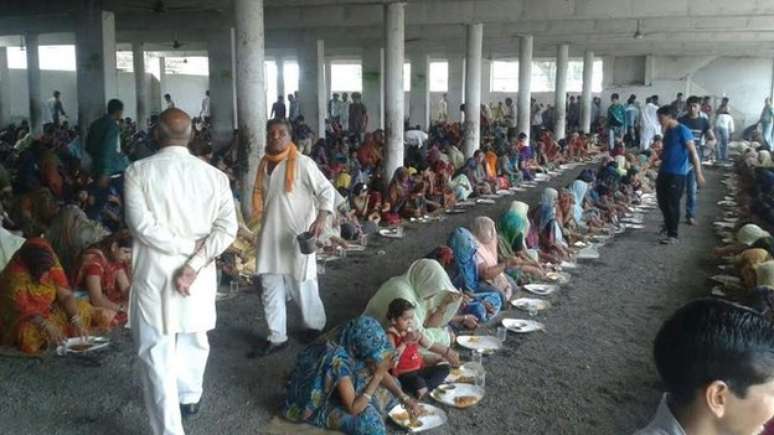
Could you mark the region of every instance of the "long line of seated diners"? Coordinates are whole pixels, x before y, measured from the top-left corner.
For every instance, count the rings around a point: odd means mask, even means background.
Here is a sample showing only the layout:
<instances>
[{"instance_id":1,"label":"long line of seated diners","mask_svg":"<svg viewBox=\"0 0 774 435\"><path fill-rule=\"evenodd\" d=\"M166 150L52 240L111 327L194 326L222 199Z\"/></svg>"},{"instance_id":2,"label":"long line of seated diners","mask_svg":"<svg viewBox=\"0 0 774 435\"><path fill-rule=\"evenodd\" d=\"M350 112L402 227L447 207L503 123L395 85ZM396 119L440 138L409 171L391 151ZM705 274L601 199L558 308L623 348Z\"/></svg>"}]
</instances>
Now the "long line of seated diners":
<instances>
[{"instance_id":1,"label":"long line of seated diners","mask_svg":"<svg viewBox=\"0 0 774 435\"><path fill-rule=\"evenodd\" d=\"M337 210L319 241L320 249L337 252L380 232L380 228L400 226L404 221L464 211L473 199L505 195L532 187L566 165L587 164L574 181L558 189L544 187L538 204L513 201L507 211L493 220L483 215L454 230L443 245L411 264L406 274L388 280L375 292L363 314L328 331L299 355L290 378L283 414L287 419L357 434L384 434L386 412L400 402L406 414L395 417L399 424L414 425L427 410L418 402L433 392L450 394L443 386L450 376L465 378L460 354L452 348L456 337L469 335L524 294L524 285L561 279L561 266L572 267L580 248L612 236L624 226L621 221L653 191L659 163L660 137L644 152L629 151L619 142L611 150L597 145L597 136L573 132L559 142L546 129L531 143L524 134L513 137L506 125L487 125L480 150L467 160L460 149L464 134L459 123L436 124L423 144L407 144L405 163L389 181L381 178L384 138L380 130L360 136L341 131L333 120L331 130L308 151L338 192ZM28 353L38 353L62 343L68 337L103 334L126 322L126 309L132 277L130 264L132 241L123 221L121 173L129 163L156 151L152 131L138 130L132 120L122 118L120 102L110 102L106 116L92 126L84 145L68 125L47 125L43 136L31 136L24 126L10 126L0 133L0 187L4 219L0 234L0 336L2 343ZM741 227L737 240L746 246L723 247L723 254L735 254L746 286L758 289L774 284L773 238L758 228L752 241L750 226ZM774 203L769 205L771 156L747 150L739 162L740 184L737 201L749 217L774 215ZM240 229L234 245L218 260L222 283L251 279L255 268L255 225L242 217L237 206ZM189 151L229 174L236 202L240 191L236 145L215 152L210 145L207 120L195 120L196 132ZM453 405L468 408L481 398L462 396ZM296 134L309 135L302 120L292 127ZM532 314L546 305L523 305ZM746 248L763 244L767 254ZM115 149L114 135L120 137L121 149ZM770 305L753 305L766 314ZM768 296L768 292L757 290L752 294Z\"/></svg>"}]
</instances>

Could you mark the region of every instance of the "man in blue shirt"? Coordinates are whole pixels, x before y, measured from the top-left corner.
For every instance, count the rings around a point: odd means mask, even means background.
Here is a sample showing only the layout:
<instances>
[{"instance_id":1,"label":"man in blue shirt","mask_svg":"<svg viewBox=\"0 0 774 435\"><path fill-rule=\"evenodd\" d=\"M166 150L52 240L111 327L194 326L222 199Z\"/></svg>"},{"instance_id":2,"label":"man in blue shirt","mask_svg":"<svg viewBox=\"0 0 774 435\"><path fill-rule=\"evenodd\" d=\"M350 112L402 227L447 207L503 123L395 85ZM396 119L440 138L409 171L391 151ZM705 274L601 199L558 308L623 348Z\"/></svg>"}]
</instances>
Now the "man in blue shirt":
<instances>
[{"instance_id":1,"label":"man in blue shirt","mask_svg":"<svg viewBox=\"0 0 774 435\"><path fill-rule=\"evenodd\" d=\"M701 116L701 101L699 97L695 96L690 96L687 101L687 113L678 119L679 123L687 127L691 132L693 137L693 141L697 148L700 160L703 160L705 146L714 146L715 142L715 137L708 119ZM691 166L686 182L686 222L690 225L696 225L697 193L697 187L693 180L693 169Z\"/></svg>"},{"instance_id":2,"label":"man in blue shirt","mask_svg":"<svg viewBox=\"0 0 774 435\"><path fill-rule=\"evenodd\" d=\"M693 163L696 182L699 186L704 186L704 178L691 131L677 121L675 108L671 106L663 106L658 110L657 114L664 131L663 148L661 155L662 161L656 183L657 199L664 218L664 223L667 237L660 242L664 244L675 244L678 240L678 233L681 199L690 171L691 162Z\"/></svg>"}]
</instances>

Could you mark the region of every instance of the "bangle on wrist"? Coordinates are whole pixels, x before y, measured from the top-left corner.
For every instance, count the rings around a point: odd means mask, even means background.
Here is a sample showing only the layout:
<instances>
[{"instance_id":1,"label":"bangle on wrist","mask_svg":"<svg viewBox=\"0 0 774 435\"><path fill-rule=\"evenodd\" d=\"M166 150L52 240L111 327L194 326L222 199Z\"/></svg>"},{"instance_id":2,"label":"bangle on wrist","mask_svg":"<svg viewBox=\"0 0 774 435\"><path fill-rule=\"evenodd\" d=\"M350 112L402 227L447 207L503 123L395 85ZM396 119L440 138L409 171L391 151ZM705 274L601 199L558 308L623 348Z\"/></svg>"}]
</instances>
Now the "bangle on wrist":
<instances>
[{"instance_id":1,"label":"bangle on wrist","mask_svg":"<svg viewBox=\"0 0 774 435\"><path fill-rule=\"evenodd\" d=\"M372 400L372 395L365 392L364 392L360 395L365 398L370 402L371 398Z\"/></svg>"},{"instance_id":2,"label":"bangle on wrist","mask_svg":"<svg viewBox=\"0 0 774 435\"><path fill-rule=\"evenodd\" d=\"M76 314L76 315L71 316L69 320L71 324L76 325L80 325L81 323L81 319L80 315Z\"/></svg>"}]
</instances>

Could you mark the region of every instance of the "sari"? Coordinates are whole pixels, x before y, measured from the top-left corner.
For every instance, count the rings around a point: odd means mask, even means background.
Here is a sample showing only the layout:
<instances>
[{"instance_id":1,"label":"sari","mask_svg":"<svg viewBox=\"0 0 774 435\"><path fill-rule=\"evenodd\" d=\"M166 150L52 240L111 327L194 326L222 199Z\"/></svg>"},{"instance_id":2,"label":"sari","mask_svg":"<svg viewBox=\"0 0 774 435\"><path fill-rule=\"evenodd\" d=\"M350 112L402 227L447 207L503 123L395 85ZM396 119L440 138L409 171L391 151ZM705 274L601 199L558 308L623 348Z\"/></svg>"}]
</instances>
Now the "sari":
<instances>
[{"instance_id":1,"label":"sari","mask_svg":"<svg viewBox=\"0 0 774 435\"><path fill-rule=\"evenodd\" d=\"M368 435L381 435L386 433L384 417L395 400L385 388L379 387L364 410L359 415L351 415L342 403L338 395L337 387L342 380L348 378L352 383L356 396L362 394L373 376L367 365L368 361L378 364L395 352L388 340L384 330L377 320L368 316L360 316L333 330L301 352L298 356L287 385L288 395L283 407L282 414L288 419L295 422L305 422L320 427L341 431L347 434Z\"/></svg>"},{"instance_id":2,"label":"sari","mask_svg":"<svg viewBox=\"0 0 774 435\"><path fill-rule=\"evenodd\" d=\"M498 158L496 154L490 150L485 153L485 159L484 163L485 171L487 178L497 178L497 164Z\"/></svg>"},{"instance_id":3,"label":"sari","mask_svg":"<svg viewBox=\"0 0 774 435\"><path fill-rule=\"evenodd\" d=\"M63 308L57 302L57 288L70 289L65 273L48 242L41 238L30 238L17 252L0 276L0 344L18 347L23 353L38 353L52 344L47 334L32 321L39 316L51 323L66 336L73 337L76 331L69 322L69 317ZM107 329L111 322L114 314L110 311L92 307L87 301L77 301L78 313L85 328ZM34 280L30 267L25 261L27 257L42 258L52 265L40 281Z\"/></svg>"},{"instance_id":4,"label":"sari","mask_svg":"<svg viewBox=\"0 0 774 435\"><path fill-rule=\"evenodd\" d=\"M472 232L475 238L477 246L476 255L476 261L478 269L485 268L495 267L499 264L498 251L498 238L495 223L491 218L481 216L474 219L472 227ZM485 281L499 291L503 299L503 304L507 303L514 290L515 285L511 283L504 272L502 272L492 279Z\"/></svg>"},{"instance_id":5,"label":"sari","mask_svg":"<svg viewBox=\"0 0 774 435\"><path fill-rule=\"evenodd\" d=\"M774 261L767 261L757 265L753 267L755 273L756 279L757 287L765 287L771 290L774 290Z\"/></svg>"},{"instance_id":6,"label":"sari","mask_svg":"<svg viewBox=\"0 0 774 435\"><path fill-rule=\"evenodd\" d=\"M530 223L528 215L529 207L526 203L518 201L513 201L510 207L501 217L498 223L498 245L501 255L505 258L510 259L515 257L518 252L526 249L526 235L529 233Z\"/></svg>"},{"instance_id":7,"label":"sari","mask_svg":"<svg viewBox=\"0 0 774 435\"><path fill-rule=\"evenodd\" d=\"M461 302L460 298L446 306L440 324L436 326L426 326L425 322L432 312L438 308L448 295L460 296L460 292L453 284L442 265L435 260L421 259L413 262L405 274L397 277L393 277L383 284L370 300L364 314L372 316L378 320L386 327L390 324L386 317L389 305L394 299L399 298L405 299L415 306L414 325L417 331L424 334L432 342L447 346L451 345L451 336L446 326L452 319L458 310Z\"/></svg>"},{"instance_id":8,"label":"sari","mask_svg":"<svg viewBox=\"0 0 774 435\"><path fill-rule=\"evenodd\" d=\"M128 301L128 295L123 295L117 285L117 276L120 271L124 271L129 277L128 265L123 263L110 260L100 248L90 248L85 251L81 257L80 263L74 275L74 283L77 288L86 290L86 279L90 276L95 276L99 278L102 292L111 302L118 304L126 304Z\"/></svg>"},{"instance_id":9,"label":"sari","mask_svg":"<svg viewBox=\"0 0 774 435\"><path fill-rule=\"evenodd\" d=\"M745 250L739 255L735 257L735 259L737 270L741 277L744 285L750 289L756 286L756 278L755 267L760 264L770 260L771 257L766 249L760 249L755 248Z\"/></svg>"},{"instance_id":10,"label":"sari","mask_svg":"<svg viewBox=\"0 0 774 435\"><path fill-rule=\"evenodd\" d=\"M45 233L45 238L49 240L53 249L65 270L71 273L76 270L79 257L86 248L105 238L109 233L102 225L95 221L89 219L81 209L73 205L64 207L54 218Z\"/></svg>"},{"instance_id":11,"label":"sari","mask_svg":"<svg viewBox=\"0 0 774 435\"><path fill-rule=\"evenodd\" d=\"M588 189L588 185L585 181L577 179L569 186L569 190L573 196L574 202L572 213L572 216L577 224L580 225L584 224L584 211L583 204Z\"/></svg>"},{"instance_id":12,"label":"sari","mask_svg":"<svg viewBox=\"0 0 774 435\"><path fill-rule=\"evenodd\" d=\"M502 174L507 180L511 186L515 186L519 185L522 181L523 176L522 175L518 168L518 156L510 156L506 154L499 158L499 169Z\"/></svg>"},{"instance_id":13,"label":"sari","mask_svg":"<svg viewBox=\"0 0 774 435\"><path fill-rule=\"evenodd\" d=\"M473 192L473 187L470 182L469 178L464 174L459 174L450 181L449 186L454 193L457 201L465 201Z\"/></svg>"},{"instance_id":14,"label":"sari","mask_svg":"<svg viewBox=\"0 0 774 435\"><path fill-rule=\"evenodd\" d=\"M465 165L465 156L457 147L453 145L449 145L447 151L450 160L455 170L459 170L461 168Z\"/></svg>"},{"instance_id":15,"label":"sari","mask_svg":"<svg viewBox=\"0 0 774 435\"><path fill-rule=\"evenodd\" d=\"M400 216L410 196L410 182L407 169L403 167L399 167L395 171L387 190L387 200L390 205L390 213ZM386 217L382 217L386 220L390 220Z\"/></svg>"}]
</instances>

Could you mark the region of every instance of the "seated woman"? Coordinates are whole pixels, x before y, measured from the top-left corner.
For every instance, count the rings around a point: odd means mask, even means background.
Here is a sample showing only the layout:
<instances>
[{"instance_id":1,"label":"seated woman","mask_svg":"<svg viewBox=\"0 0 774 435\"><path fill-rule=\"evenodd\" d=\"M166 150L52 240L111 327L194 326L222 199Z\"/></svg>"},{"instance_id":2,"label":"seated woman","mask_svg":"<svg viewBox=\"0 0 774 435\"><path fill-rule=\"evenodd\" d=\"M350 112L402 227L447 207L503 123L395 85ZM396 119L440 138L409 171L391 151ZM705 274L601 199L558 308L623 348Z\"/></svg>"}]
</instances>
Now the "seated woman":
<instances>
[{"instance_id":1,"label":"seated woman","mask_svg":"<svg viewBox=\"0 0 774 435\"><path fill-rule=\"evenodd\" d=\"M412 188L411 181L408 170L404 167L398 167L395 172L392 179L387 189L387 196L386 200L383 204L382 220L391 224L396 224L400 222L400 218L409 218L414 216L406 211L405 207L412 193Z\"/></svg>"},{"instance_id":2,"label":"seated woman","mask_svg":"<svg viewBox=\"0 0 774 435\"><path fill-rule=\"evenodd\" d=\"M507 260L503 263L499 263L498 252L498 239L494 221L487 217L482 216L474 219L472 226L472 232L475 237L476 245L476 264L478 268L479 279L485 282L495 289L501 295L501 306L506 306L518 288L516 281L505 272L508 271L518 279L519 270L514 270L515 260Z\"/></svg>"},{"instance_id":3,"label":"seated woman","mask_svg":"<svg viewBox=\"0 0 774 435\"><path fill-rule=\"evenodd\" d=\"M384 330L376 319L366 316L360 316L333 330L305 349L298 356L287 385L288 396L283 407L283 415L293 422L304 422L320 427L358 435L386 435L384 417L396 401L393 396L398 398L411 413L419 412L418 403L402 391L400 385L389 372L393 365L394 350L388 340Z\"/></svg>"},{"instance_id":4,"label":"seated woman","mask_svg":"<svg viewBox=\"0 0 774 435\"><path fill-rule=\"evenodd\" d=\"M447 169L451 166L438 160L433 167L429 166L422 171L422 180L426 187L426 197L429 201L438 205L438 206L446 209L453 208L456 203L456 195L449 186L449 173Z\"/></svg>"},{"instance_id":5,"label":"seated woman","mask_svg":"<svg viewBox=\"0 0 774 435\"><path fill-rule=\"evenodd\" d=\"M530 230L529 207L526 203L518 201L513 201L510 207L501 217L497 225L498 237L498 247L500 255L522 269L525 273L538 276L543 277L544 271L538 259L531 256L527 246L527 236ZM535 254L537 257L537 250Z\"/></svg>"},{"instance_id":6,"label":"seated woman","mask_svg":"<svg viewBox=\"0 0 774 435\"><path fill-rule=\"evenodd\" d=\"M502 175L508 182L509 186L518 186L523 181L523 175L519 169L519 157L518 152L514 149L510 149L498 158L499 170Z\"/></svg>"},{"instance_id":7,"label":"seated woman","mask_svg":"<svg viewBox=\"0 0 774 435\"><path fill-rule=\"evenodd\" d=\"M484 165L484 156L481 150L476 150L474 156L468 159L462 171L467 177L473 187L473 190L476 195L487 194L493 193L495 189L493 180L488 178Z\"/></svg>"},{"instance_id":8,"label":"seated woman","mask_svg":"<svg viewBox=\"0 0 774 435\"><path fill-rule=\"evenodd\" d=\"M381 219L379 209L373 209L370 204L368 188L362 183L358 183L353 188L350 195L350 206L356 218L364 222L364 227L374 226L378 226ZM369 222L373 223L370 225L367 223Z\"/></svg>"},{"instance_id":9,"label":"seated woman","mask_svg":"<svg viewBox=\"0 0 774 435\"><path fill-rule=\"evenodd\" d=\"M743 285L748 289L756 288L756 267L760 264L771 260L771 257L767 251L763 249L747 249L733 259L738 275L741 277Z\"/></svg>"},{"instance_id":10,"label":"seated woman","mask_svg":"<svg viewBox=\"0 0 774 435\"><path fill-rule=\"evenodd\" d=\"M558 191L552 188L546 188L542 194L540 205L533 210L533 220L536 224L533 231L537 233L541 254L546 260L557 264L563 260L569 259L571 255L564 238L561 226L557 219L557 214L556 209L558 201Z\"/></svg>"},{"instance_id":11,"label":"seated woman","mask_svg":"<svg viewBox=\"0 0 774 435\"><path fill-rule=\"evenodd\" d=\"M568 246L585 238L581 235L581 230L574 218L574 214L573 210L574 204L574 198L571 192L566 189L561 189L559 192L559 198L557 208L557 221L561 227L564 235L567 240Z\"/></svg>"},{"instance_id":12,"label":"seated woman","mask_svg":"<svg viewBox=\"0 0 774 435\"><path fill-rule=\"evenodd\" d=\"M117 312L116 320L121 324L125 323L131 280L130 268L132 249L132 239L128 231L124 230L106 237L98 243L85 250L80 259L74 281L75 287L86 291L93 306Z\"/></svg>"},{"instance_id":13,"label":"seated woman","mask_svg":"<svg viewBox=\"0 0 774 435\"><path fill-rule=\"evenodd\" d=\"M31 238L18 250L0 276L0 344L18 347L24 353L38 353L50 346L62 343L69 337L83 336L88 334L90 330L100 331L108 328L113 319L115 312L93 307L85 301L77 301L70 289L65 272L60 265L51 247L44 238Z\"/></svg>"},{"instance_id":14,"label":"seated woman","mask_svg":"<svg viewBox=\"0 0 774 435\"><path fill-rule=\"evenodd\" d=\"M420 400L428 393L444 382L449 373L449 365L431 364L425 361L420 352L420 347L439 356L453 367L458 367L460 363L459 355L449 347L432 343L422 334L414 331L414 305L403 299L399 298L392 301L389 306L387 315L390 325L387 330L388 339L395 350L394 364L392 370L393 375L397 377L406 392Z\"/></svg>"},{"instance_id":15,"label":"seated woman","mask_svg":"<svg viewBox=\"0 0 774 435\"><path fill-rule=\"evenodd\" d=\"M771 238L771 234L754 224L745 224L736 232L736 241L728 245L714 249L714 254L719 257L726 256L736 255L753 246L757 242L762 239Z\"/></svg>"},{"instance_id":16,"label":"seated woman","mask_svg":"<svg viewBox=\"0 0 774 435\"><path fill-rule=\"evenodd\" d=\"M478 245L474 235L465 228L459 227L451 234L449 240L449 246L453 251L457 275L453 277L453 282L464 290L468 298L463 301L464 307L463 313L475 315L479 321L486 322L498 314L503 304L503 298L498 290L487 282L481 279L477 258Z\"/></svg>"},{"instance_id":17,"label":"seated woman","mask_svg":"<svg viewBox=\"0 0 774 435\"><path fill-rule=\"evenodd\" d=\"M444 346L450 346L452 342L452 336L447 327L459 309L462 299L462 295L452 283L443 267L436 261L428 259L420 259L411 264L406 274L392 278L383 284L370 300L364 314L372 316L388 327L387 313L390 302L398 298L405 299L414 305L414 326L416 331L426 336L431 342Z\"/></svg>"}]
</instances>

